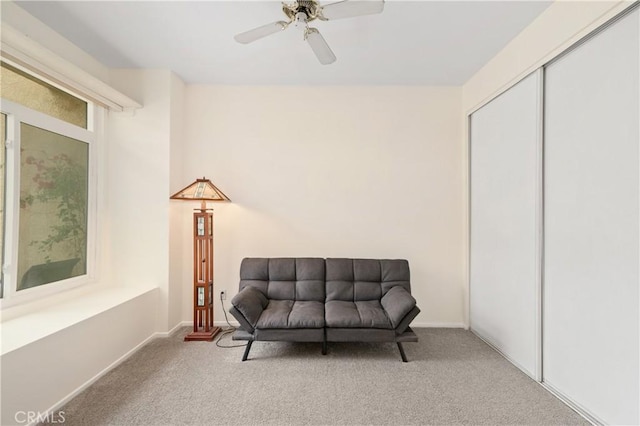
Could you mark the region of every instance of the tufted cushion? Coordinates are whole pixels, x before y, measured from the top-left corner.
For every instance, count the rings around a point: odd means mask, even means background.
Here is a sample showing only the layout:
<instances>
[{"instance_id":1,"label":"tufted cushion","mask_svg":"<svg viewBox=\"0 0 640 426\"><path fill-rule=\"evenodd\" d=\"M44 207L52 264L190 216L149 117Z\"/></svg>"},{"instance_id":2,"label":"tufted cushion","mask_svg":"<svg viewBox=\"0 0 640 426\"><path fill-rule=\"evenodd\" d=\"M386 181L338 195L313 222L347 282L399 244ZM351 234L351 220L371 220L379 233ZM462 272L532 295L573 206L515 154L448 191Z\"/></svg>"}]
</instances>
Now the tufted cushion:
<instances>
[{"instance_id":1,"label":"tufted cushion","mask_svg":"<svg viewBox=\"0 0 640 426\"><path fill-rule=\"evenodd\" d=\"M385 313L379 301L374 300L370 301L355 301L357 302L333 300L335 301L328 301L325 305L326 323L328 327L347 328L373 328L392 329L391 324Z\"/></svg>"},{"instance_id":2,"label":"tufted cushion","mask_svg":"<svg viewBox=\"0 0 640 426\"><path fill-rule=\"evenodd\" d=\"M265 281L269 279L268 271L268 267L269 259L265 258L246 258L242 260L240 271L240 280L250 280Z\"/></svg>"},{"instance_id":3,"label":"tufted cushion","mask_svg":"<svg viewBox=\"0 0 640 426\"><path fill-rule=\"evenodd\" d=\"M369 259L353 259L353 266L354 272L353 276L355 281L372 282L381 282L381 266L379 260Z\"/></svg>"},{"instance_id":4,"label":"tufted cushion","mask_svg":"<svg viewBox=\"0 0 640 426\"><path fill-rule=\"evenodd\" d=\"M408 261L403 259L398 259L396 260L380 260L381 268L382 280L381 284L384 296L389 289L396 286L400 286L406 289L411 294L410 279L410 273Z\"/></svg>"},{"instance_id":5,"label":"tufted cushion","mask_svg":"<svg viewBox=\"0 0 640 426\"><path fill-rule=\"evenodd\" d=\"M240 289L247 287L253 287L261 291L268 299L277 300L285 300L314 301L323 302L325 298L325 263L323 258L245 258L242 262L240 270Z\"/></svg>"},{"instance_id":6,"label":"tufted cushion","mask_svg":"<svg viewBox=\"0 0 640 426\"><path fill-rule=\"evenodd\" d=\"M345 259L326 259L326 300L357 301L378 301L392 288L396 286L403 287L410 292L408 261L404 260Z\"/></svg>"},{"instance_id":7,"label":"tufted cushion","mask_svg":"<svg viewBox=\"0 0 640 426\"><path fill-rule=\"evenodd\" d=\"M270 300L268 305L260 317L255 328L262 329L306 328L323 328L325 324L324 317L324 303L315 301L272 300Z\"/></svg>"}]
</instances>

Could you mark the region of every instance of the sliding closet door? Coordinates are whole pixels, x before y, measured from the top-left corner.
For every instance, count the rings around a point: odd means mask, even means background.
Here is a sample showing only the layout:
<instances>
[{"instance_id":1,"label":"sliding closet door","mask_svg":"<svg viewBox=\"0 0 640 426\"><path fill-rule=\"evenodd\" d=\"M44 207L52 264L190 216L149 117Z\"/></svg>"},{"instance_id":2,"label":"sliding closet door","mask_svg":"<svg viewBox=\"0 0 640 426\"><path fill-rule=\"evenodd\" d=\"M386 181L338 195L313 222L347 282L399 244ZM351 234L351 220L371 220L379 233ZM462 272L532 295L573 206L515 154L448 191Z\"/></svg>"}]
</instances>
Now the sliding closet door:
<instances>
[{"instance_id":1,"label":"sliding closet door","mask_svg":"<svg viewBox=\"0 0 640 426\"><path fill-rule=\"evenodd\" d=\"M471 194L470 207L470 317L472 330L495 347L533 378L538 376L539 307L539 271L538 242L539 230L540 134L541 72L537 71L471 115L470 165Z\"/></svg>"},{"instance_id":2,"label":"sliding closet door","mask_svg":"<svg viewBox=\"0 0 640 426\"><path fill-rule=\"evenodd\" d=\"M544 287L543 374L545 383L593 415L597 420L610 424L639 424L639 156L640 122L639 12L636 10L547 67L545 75L545 86Z\"/></svg>"}]
</instances>

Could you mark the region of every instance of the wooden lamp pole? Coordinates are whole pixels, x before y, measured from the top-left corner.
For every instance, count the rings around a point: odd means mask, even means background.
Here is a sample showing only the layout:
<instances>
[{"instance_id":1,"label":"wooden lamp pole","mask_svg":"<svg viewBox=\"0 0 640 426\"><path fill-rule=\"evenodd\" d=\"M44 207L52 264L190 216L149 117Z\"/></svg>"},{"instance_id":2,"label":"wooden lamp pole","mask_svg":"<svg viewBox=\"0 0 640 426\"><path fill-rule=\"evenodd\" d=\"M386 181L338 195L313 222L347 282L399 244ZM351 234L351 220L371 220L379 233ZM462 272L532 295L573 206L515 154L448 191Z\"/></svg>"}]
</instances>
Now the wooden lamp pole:
<instances>
[{"instance_id":1,"label":"wooden lamp pole","mask_svg":"<svg viewBox=\"0 0 640 426\"><path fill-rule=\"evenodd\" d=\"M171 199L192 200L201 200L200 209L196 209L193 214L194 261L193 266L194 271L193 288L193 331L185 336L184 341L212 341L215 335L220 331L220 327L214 327L214 305L213 300L214 288L213 209L207 209L206 201L231 201L223 193L212 184L210 180L202 178L172 196Z\"/></svg>"},{"instance_id":2,"label":"wooden lamp pole","mask_svg":"<svg viewBox=\"0 0 640 426\"><path fill-rule=\"evenodd\" d=\"M185 336L185 341L201 340L211 341L220 328L213 325L214 308L213 303L213 212L206 209L206 202L202 201L201 209L194 212L194 290L193 317L193 331Z\"/></svg>"}]
</instances>

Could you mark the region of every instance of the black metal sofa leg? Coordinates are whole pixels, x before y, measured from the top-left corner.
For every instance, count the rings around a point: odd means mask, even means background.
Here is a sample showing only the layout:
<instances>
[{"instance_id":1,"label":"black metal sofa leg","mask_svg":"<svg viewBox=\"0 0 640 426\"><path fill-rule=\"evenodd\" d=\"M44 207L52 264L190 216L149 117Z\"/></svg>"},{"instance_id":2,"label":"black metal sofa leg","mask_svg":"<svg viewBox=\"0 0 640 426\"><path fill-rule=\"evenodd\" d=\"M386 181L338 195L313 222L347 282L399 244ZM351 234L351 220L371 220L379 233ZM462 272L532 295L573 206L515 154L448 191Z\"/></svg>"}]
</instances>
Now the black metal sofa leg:
<instances>
[{"instance_id":1,"label":"black metal sofa leg","mask_svg":"<svg viewBox=\"0 0 640 426\"><path fill-rule=\"evenodd\" d=\"M323 340L322 351L322 355L326 355L327 353L327 344L326 339L324 342Z\"/></svg>"},{"instance_id":2,"label":"black metal sofa leg","mask_svg":"<svg viewBox=\"0 0 640 426\"><path fill-rule=\"evenodd\" d=\"M247 343L242 360L242 361L246 361L248 357L251 347L253 340L248 340Z\"/></svg>"},{"instance_id":3,"label":"black metal sofa leg","mask_svg":"<svg viewBox=\"0 0 640 426\"><path fill-rule=\"evenodd\" d=\"M408 362L407 358L402 345L401 342L397 342L397 345L401 355L402 361L403 362Z\"/></svg>"}]
</instances>

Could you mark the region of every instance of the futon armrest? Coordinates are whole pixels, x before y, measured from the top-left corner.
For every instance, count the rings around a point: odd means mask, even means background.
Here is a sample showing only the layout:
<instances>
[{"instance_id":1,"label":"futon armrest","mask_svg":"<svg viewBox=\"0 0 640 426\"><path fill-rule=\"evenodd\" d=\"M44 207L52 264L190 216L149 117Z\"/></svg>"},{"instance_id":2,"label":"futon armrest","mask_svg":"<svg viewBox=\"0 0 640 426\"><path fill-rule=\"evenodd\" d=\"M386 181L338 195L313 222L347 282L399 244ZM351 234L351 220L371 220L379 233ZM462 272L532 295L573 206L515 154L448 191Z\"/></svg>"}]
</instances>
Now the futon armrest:
<instances>
[{"instance_id":1,"label":"futon armrest","mask_svg":"<svg viewBox=\"0 0 640 426\"><path fill-rule=\"evenodd\" d=\"M252 287L246 287L235 295L231 301L232 306L230 312L239 322L243 328L252 333L261 314L268 304L268 301L262 292Z\"/></svg>"},{"instance_id":2,"label":"futon armrest","mask_svg":"<svg viewBox=\"0 0 640 426\"><path fill-rule=\"evenodd\" d=\"M381 302L382 306L386 312L394 328L396 328L403 323L403 319L416 307L416 300L406 289L400 286L396 286L392 288L382 297ZM405 330L399 330L400 333ZM408 324L405 325L405 329L408 325Z\"/></svg>"}]
</instances>

